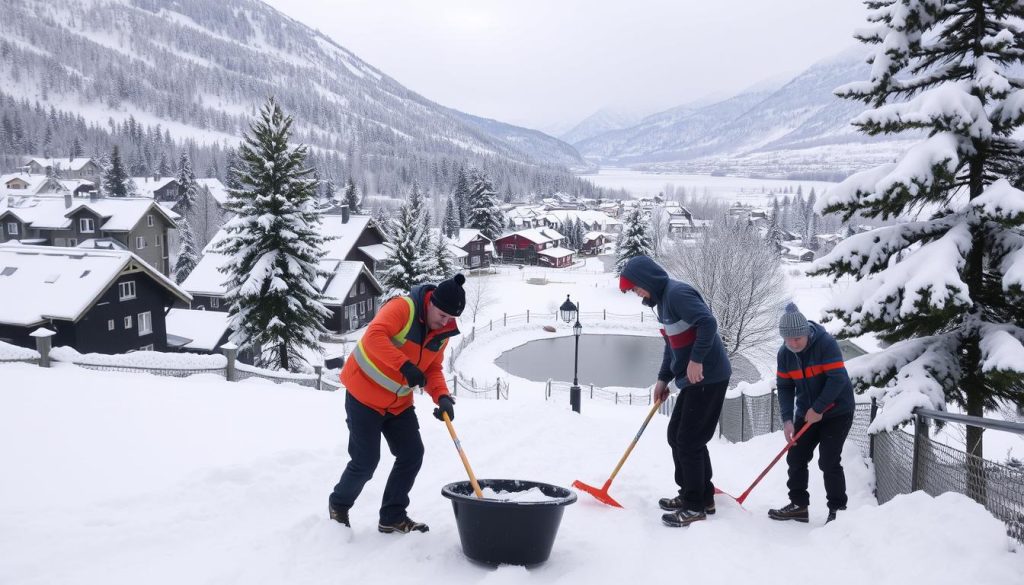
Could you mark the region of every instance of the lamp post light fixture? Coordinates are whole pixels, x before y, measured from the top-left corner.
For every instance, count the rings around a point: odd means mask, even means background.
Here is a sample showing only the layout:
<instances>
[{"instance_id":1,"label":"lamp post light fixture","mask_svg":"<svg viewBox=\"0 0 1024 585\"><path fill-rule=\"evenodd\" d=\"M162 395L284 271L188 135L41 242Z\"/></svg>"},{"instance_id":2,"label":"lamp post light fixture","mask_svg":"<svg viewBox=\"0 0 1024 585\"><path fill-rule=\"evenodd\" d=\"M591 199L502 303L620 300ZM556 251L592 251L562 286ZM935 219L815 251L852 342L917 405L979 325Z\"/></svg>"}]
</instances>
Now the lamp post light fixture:
<instances>
[{"instance_id":1,"label":"lamp post light fixture","mask_svg":"<svg viewBox=\"0 0 1024 585\"><path fill-rule=\"evenodd\" d=\"M581 391L578 381L578 371L579 339L582 332L582 326L579 321L579 305L573 303L567 294L566 300L560 307L560 313L563 320L567 324L574 320L573 331L575 339L574 375L573 384L570 389L570 404L573 411L577 413L581 412Z\"/></svg>"}]
</instances>

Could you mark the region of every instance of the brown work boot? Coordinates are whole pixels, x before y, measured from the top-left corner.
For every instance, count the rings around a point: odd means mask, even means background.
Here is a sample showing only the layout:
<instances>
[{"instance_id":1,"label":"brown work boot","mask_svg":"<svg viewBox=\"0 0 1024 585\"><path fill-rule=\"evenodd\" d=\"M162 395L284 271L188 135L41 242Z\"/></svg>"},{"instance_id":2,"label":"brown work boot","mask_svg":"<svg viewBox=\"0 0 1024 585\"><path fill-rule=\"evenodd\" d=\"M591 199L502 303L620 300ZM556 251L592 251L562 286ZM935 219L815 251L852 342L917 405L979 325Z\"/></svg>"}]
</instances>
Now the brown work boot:
<instances>
[{"instance_id":1,"label":"brown work boot","mask_svg":"<svg viewBox=\"0 0 1024 585\"><path fill-rule=\"evenodd\" d=\"M379 523L378 528L381 533L409 533L414 531L423 532L429 532L429 527L425 524L413 521L407 517L396 522L387 524L383 523Z\"/></svg>"},{"instance_id":2,"label":"brown work boot","mask_svg":"<svg viewBox=\"0 0 1024 585\"><path fill-rule=\"evenodd\" d=\"M804 523L808 523L808 510L806 506L800 506L790 503L783 507L778 509L769 509L768 516L772 519L782 521L793 520Z\"/></svg>"}]
</instances>

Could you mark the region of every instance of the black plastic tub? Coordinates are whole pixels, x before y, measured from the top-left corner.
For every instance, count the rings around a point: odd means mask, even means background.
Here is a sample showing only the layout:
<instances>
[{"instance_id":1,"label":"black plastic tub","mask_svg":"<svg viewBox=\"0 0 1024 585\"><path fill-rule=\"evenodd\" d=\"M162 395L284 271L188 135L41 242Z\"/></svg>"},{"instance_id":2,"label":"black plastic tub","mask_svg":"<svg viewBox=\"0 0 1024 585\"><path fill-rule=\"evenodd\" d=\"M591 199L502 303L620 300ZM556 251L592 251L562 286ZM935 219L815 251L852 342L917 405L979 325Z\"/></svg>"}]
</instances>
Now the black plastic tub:
<instances>
[{"instance_id":1,"label":"black plastic tub","mask_svg":"<svg viewBox=\"0 0 1024 585\"><path fill-rule=\"evenodd\" d=\"M523 502L476 498L469 480L445 485L441 495L451 500L464 554L472 560L488 564L536 565L544 562L549 558L565 507L577 501L577 495L569 489L545 483L519 480L485 479L478 481L481 487L503 492L522 492L536 487L550 500Z\"/></svg>"}]
</instances>

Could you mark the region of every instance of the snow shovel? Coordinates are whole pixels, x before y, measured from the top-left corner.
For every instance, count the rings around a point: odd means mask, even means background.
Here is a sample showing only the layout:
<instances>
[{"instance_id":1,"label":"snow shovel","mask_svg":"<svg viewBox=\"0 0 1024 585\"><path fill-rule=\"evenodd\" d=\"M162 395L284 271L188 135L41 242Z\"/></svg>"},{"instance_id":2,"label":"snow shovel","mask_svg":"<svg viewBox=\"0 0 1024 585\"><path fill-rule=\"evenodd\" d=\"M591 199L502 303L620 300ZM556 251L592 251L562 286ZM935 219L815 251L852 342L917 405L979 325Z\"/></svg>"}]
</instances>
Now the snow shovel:
<instances>
[{"instance_id":1,"label":"snow shovel","mask_svg":"<svg viewBox=\"0 0 1024 585\"><path fill-rule=\"evenodd\" d=\"M795 445L797 441L810 427L812 423L805 421L801 428L769 464L757 477L749 487L738 497L734 498L738 504L742 505L745 500L751 492L782 457L786 453ZM835 404L830 404L822 411L822 415L829 411ZM732 497L716 488L716 493Z\"/></svg>"},{"instance_id":2,"label":"snow shovel","mask_svg":"<svg viewBox=\"0 0 1024 585\"><path fill-rule=\"evenodd\" d=\"M447 412L443 412L442 415L444 421L452 438L456 448L469 477L475 494L477 498L483 499L482 491L469 463L468 459L462 448L461 443L456 434L455 430Z\"/></svg>"},{"instance_id":3,"label":"snow shovel","mask_svg":"<svg viewBox=\"0 0 1024 585\"><path fill-rule=\"evenodd\" d=\"M656 412L662 401L655 402L645 420L637 433L608 479L600 489L577 480L571 486L589 494L599 501L610 506L622 508L623 506L608 494L608 490L612 482L629 456Z\"/></svg>"}]
</instances>

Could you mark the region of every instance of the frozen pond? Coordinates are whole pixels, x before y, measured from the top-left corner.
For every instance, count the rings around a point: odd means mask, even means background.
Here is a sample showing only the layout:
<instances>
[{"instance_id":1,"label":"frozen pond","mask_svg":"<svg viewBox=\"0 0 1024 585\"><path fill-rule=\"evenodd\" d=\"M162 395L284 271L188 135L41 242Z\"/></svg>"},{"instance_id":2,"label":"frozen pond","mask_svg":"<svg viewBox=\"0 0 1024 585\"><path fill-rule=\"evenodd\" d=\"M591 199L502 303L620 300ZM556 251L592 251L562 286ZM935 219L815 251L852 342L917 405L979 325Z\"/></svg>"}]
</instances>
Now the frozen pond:
<instances>
[{"instance_id":1,"label":"frozen pond","mask_svg":"<svg viewBox=\"0 0 1024 585\"><path fill-rule=\"evenodd\" d=\"M695 188L698 195L720 196L734 202L738 200L747 203L762 204L768 201L767 192L772 190L779 191L787 187L795 191L799 185L806 197L812 186L819 195L835 184L821 181L766 179L688 174L672 174L650 173L618 168L601 168L597 174L579 175L599 187L627 189L635 196L652 196L664 191L667 184L673 184L676 190L684 188L689 196Z\"/></svg>"},{"instance_id":2,"label":"frozen pond","mask_svg":"<svg viewBox=\"0 0 1024 585\"><path fill-rule=\"evenodd\" d=\"M584 333L580 338L579 383L604 387L615 386L645 388L654 383L662 358L665 344L661 337L621 335L588 335ZM531 380L544 382L549 379L572 382L575 338L571 336L534 340L501 354L495 362L500 367L511 374ZM732 360L733 372L731 386L742 380L756 381L758 377L755 369L745 358L737 357Z\"/></svg>"}]
</instances>

